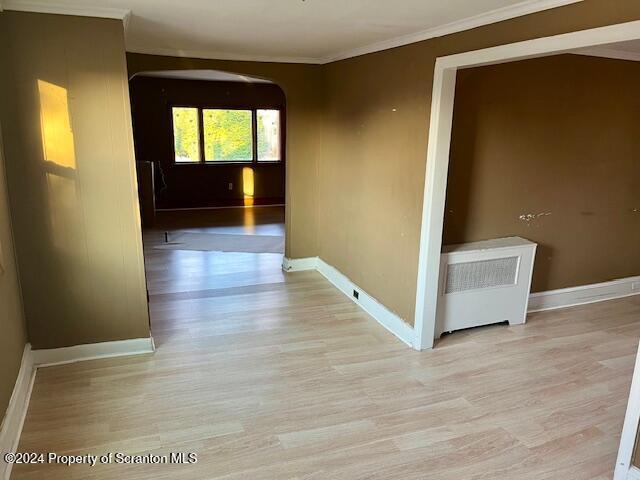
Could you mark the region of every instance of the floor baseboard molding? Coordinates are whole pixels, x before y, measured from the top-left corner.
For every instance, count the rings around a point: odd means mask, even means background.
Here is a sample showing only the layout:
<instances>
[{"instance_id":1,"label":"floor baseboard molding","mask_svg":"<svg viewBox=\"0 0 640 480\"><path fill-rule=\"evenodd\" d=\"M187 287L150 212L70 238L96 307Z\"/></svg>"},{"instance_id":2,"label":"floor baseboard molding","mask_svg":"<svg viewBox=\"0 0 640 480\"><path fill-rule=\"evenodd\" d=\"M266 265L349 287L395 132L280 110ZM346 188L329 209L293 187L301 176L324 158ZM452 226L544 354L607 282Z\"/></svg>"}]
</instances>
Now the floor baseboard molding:
<instances>
[{"instance_id":1,"label":"floor baseboard molding","mask_svg":"<svg viewBox=\"0 0 640 480\"><path fill-rule=\"evenodd\" d=\"M0 452L4 453L17 451L18 445L27 411L31 395L36 372L31 348L28 343L24 349L19 372L15 384L13 392L0 429ZM9 480L12 468L12 464L6 463L3 457L0 461L0 479L5 480Z\"/></svg>"},{"instance_id":2,"label":"floor baseboard molding","mask_svg":"<svg viewBox=\"0 0 640 480\"><path fill-rule=\"evenodd\" d=\"M294 259L284 257L282 267L285 272L316 270L387 329L408 345L414 347L415 335L413 328L350 280L350 279L318 257L310 257ZM528 313L564 308L620 298L636 295L640 295L640 275L606 282L562 289L533 293L529 295ZM358 300L353 297L353 290L357 290L359 294Z\"/></svg>"},{"instance_id":3,"label":"floor baseboard molding","mask_svg":"<svg viewBox=\"0 0 640 480\"><path fill-rule=\"evenodd\" d=\"M318 257L311 257L295 259L284 257L282 269L286 272L292 272L312 270L317 271L386 329L408 345L415 349L414 342L415 338L414 329L393 312L362 289L341 272ZM353 294L354 290L358 292L357 300Z\"/></svg>"},{"instance_id":4,"label":"floor baseboard molding","mask_svg":"<svg viewBox=\"0 0 640 480\"><path fill-rule=\"evenodd\" d=\"M155 349L153 337L143 338L81 345L52 349L32 350L30 343L25 346L18 376L15 383L13 392L0 429L0 453L16 452L27 412L36 373L39 368L96 359L153 353ZM9 480L13 464L7 464L3 457L0 461L0 480Z\"/></svg>"},{"instance_id":5,"label":"floor baseboard molding","mask_svg":"<svg viewBox=\"0 0 640 480\"><path fill-rule=\"evenodd\" d=\"M362 289L334 267L326 263L321 258L317 258L317 270L330 282L345 294L349 298L372 317L385 328L410 347L415 348L414 342L415 336L414 329L397 315ZM354 291L358 292L358 298L354 298Z\"/></svg>"},{"instance_id":6,"label":"floor baseboard molding","mask_svg":"<svg viewBox=\"0 0 640 480\"><path fill-rule=\"evenodd\" d=\"M50 349L32 350L33 360L36 367L43 367L111 357L125 356L154 353L155 347L152 337L143 338L115 341L87 344L60 348Z\"/></svg>"},{"instance_id":7,"label":"floor baseboard molding","mask_svg":"<svg viewBox=\"0 0 640 480\"><path fill-rule=\"evenodd\" d=\"M311 257L292 259L283 256L282 270L286 272L292 272L312 270L317 270L318 262L318 257Z\"/></svg>"},{"instance_id":8,"label":"floor baseboard molding","mask_svg":"<svg viewBox=\"0 0 640 480\"><path fill-rule=\"evenodd\" d=\"M640 276L636 276L600 283L535 293L530 294L528 310L529 313L564 308L620 298L640 294Z\"/></svg>"}]
</instances>

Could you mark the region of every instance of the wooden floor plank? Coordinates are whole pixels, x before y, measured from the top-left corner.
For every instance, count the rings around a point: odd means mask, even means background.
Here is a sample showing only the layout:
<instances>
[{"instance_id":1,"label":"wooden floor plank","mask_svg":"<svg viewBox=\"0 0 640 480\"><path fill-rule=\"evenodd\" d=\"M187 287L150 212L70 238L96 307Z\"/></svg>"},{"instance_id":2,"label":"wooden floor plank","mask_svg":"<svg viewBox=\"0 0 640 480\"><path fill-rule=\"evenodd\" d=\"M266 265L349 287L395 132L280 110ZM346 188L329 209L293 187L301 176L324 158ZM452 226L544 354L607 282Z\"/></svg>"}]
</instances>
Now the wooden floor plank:
<instances>
[{"instance_id":1,"label":"wooden floor plank","mask_svg":"<svg viewBox=\"0 0 640 480\"><path fill-rule=\"evenodd\" d=\"M610 479L613 470L640 330L640 296L528 316L526 325L482 327L444 336L432 351L415 352L400 342L315 272L281 273L280 258L255 258L262 254L228 254L153 250L152 244L162 236L145 237L153 333L159 347L155 355L98 360L39 370L19 449L25 451L85 454L195 452L199 462L191 465L100 465L96 466L16 465L12 479L183 479L187 480L292 479L484 479ZM232 228L229 218L223 227Z\"/></svg>"}]
</instances>

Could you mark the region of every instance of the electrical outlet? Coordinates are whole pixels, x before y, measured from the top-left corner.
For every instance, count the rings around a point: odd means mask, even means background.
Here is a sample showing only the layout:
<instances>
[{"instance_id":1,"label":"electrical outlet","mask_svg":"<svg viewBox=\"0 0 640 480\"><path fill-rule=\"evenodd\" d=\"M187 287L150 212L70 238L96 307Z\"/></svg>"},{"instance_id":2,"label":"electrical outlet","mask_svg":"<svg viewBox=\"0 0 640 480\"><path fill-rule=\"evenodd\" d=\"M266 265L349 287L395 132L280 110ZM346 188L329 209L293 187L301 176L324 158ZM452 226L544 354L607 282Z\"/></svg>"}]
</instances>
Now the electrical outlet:
<instances>
[{"instance_id":1,"label":"electrical outlet","mask_svg":"<svg viewBox=\"0 0 640 480\"><path fill-rule=\"evenodd\" d=\"M231 190L229 191L233 190L233 183L229 182L228 185L228 190Z\"/></svg>"},{"instance_id":2,"label":"electrical outlet","mask_svg":"<svg viewBox=\"0 0 640 480\"><path fill-rule=\"evenodd\" d=\"M359 299L359 292L357 290L353 290L353 296L356 300Z\"/></svg>"}]
</instances>

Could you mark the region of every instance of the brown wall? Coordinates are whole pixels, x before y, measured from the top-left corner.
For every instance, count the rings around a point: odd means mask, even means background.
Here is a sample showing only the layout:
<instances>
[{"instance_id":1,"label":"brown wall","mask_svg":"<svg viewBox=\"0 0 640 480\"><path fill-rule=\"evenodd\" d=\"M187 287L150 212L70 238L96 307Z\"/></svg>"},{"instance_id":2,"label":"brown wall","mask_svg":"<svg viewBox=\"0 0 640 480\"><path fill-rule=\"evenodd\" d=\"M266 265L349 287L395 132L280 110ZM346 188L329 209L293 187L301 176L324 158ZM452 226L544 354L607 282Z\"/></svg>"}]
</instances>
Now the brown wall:
<instances>
[{"instance_id":1,"label":"brown wall","mask_svg":"<svg viewBox=\"0 0 640 480\"><path fill-rule=\"evenodd\" d=\"M116 21L6 12L1 15L2 44L11 61L11 68L3 69L3 115L10 120L4 137L12 139L6 149L15 227L28 323L37 343L54 346L127 336L143 336L143 275L131 148L127 119L127 86L121 56L123 51L122 26ZM287 255L294 258L320 255L407 321L413 323L419 240L433 68L436 57L523 40L640 19L640 3L635 0L587 0L576 4L382 52L346 60L323 66L207 60L128 54L129 75L142 71L176 69L217 69L272 79L284 90L287 103ZM74 176L43 161L36 82L39 77L69 89L79 169ZM68 179L71 186L54 196L44 180L48 172ZM54 225L65 225L62 243L52 238ZM47 319L69 318L61 331ZM94 313L97 320L90 326L85 320ZM81 194L81 202L67 200ZM73 208L87 208L82 216Z\"/></svg>"},{"instance_id":2,"label":"brown wall","mask_svg":"<svg viewBox=\"0 0 640 480\"><path fill-rule=\"evenodd\" d=\"M156 207L161 209L243 205L244 199L242 174L247 164L237 164L220 162L216 164L176 165L174 159L173 138L171 118L171 105L188 105L211 108L272 108L281 110L281 121L284 128L286 124L285 95L277 85L262 83L199 81L136 76L130 82L130 89L136 157L137 161L153 161L156 166ZM285 190L285 169L286 159L283 155L283 161L276 163L258 163L250 165L254 172L254 204L284 204ZM228 183L233 183L233 189L229 190Z\"/></svg>"},{"instance_id":3,"label":"brown wall","mask_svg":"<svg viewBox=\"0 0 640 480\"><path fill-rule=\"evenodd\" d=\"M318 182L318 170L321 136L321 113L323 92L322 67L317 65L289 64L212 60L158 56L128 53L127 60L130 76L143 71L172 70L211 69L254 76L271 80L279 86L285 94L287 111L286 136L286 255L295 258L313 256L317 255Z\"/></svg>"},{"instance_id":4,"label":"brown wall","mask_svg":"<svg viewBox=\"0 0 640 480\"><path fill-rule=\"evenodd\" d=\"M434 65L436 57L550 35L640 19L640 3L635 0L586 0L579 3L435 39L326 65L326 96L324 129L318 191L322 207L318 219L318 253L326 261L337 268L408 322L413 324L429 116Z\"/></svg>"},{"instance_id":5,"label":"brown wall","mask_svg":"<svg viewBox=\"0 0 640 480\"><path fill-rule=\"evenodd\" d=\"M20 367L22 355L26 341L26 334L17 269L15 261L7 190L6 186L2 137L0 132L0 333L0 395L0 424L8 405Z\"/></svg>"},{"instance_id":6,"label":"brown wall","mask_svg":"<svg viewBox=\"0 0 640 480\"><path fill-rule=\"evenodd\" d=\"M122 21L43 14L5 12L0 15L0 40L4 62L0 72L2 116L7 174L16 247L29 339L35 349L150 336L136 186Z\"/></svg>"},{"instance_id":7,"label":"brown wall","mask_svg":"<svg viewBox=\"0 0 640 480\"><path fill-rule=\"evenodd\" d=\"M533 291L541 291L600 282L640 274L640 95L640 63L574 55L550 57L460 71L457 82L444 235L444 243L458 243L514 235L525 237L539 244L534 270Z\"/></svg>"}]
</instances>

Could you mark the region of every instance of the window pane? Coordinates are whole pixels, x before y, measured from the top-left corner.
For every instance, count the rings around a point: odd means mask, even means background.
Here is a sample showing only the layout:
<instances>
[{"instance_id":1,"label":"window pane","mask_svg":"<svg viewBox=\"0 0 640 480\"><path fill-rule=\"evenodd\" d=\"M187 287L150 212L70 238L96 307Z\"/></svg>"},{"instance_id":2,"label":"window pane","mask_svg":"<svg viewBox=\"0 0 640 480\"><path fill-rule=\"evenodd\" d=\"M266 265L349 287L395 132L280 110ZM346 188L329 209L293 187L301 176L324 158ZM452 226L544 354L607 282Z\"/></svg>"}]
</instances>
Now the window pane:
<instances>
[{"instance_id":1,"label":"window pane","mask_svg":"<svg viewBox=\"0 0 640 480\"><path fill-rule=\"evenodd\" d=\"M198 109L185 107L172 107L175 162L178 163L191 163L200 161L199 144Z\"/></svg>"},{"instance_id":2,"label":"window pane","mask_svg":"<svg viewBox=\"0 0 640 480\"><path fill-rule=\"evenodd\" d=\"M281 159L280 152L280 114L279 110L257 110L257 131L258 161L278 161Z\"/></svg>"},{"instance_id":3,"label":"window pane","mask_svg":"<svg viewBox=\"0 0 640 480\"><path fill-rule=\"evenodd\" d=\"M205 161L209 162L222 161L253 161L252 117L252 111L245 110L203 109L203 116Z\"/></svg>"}]
</instances>

